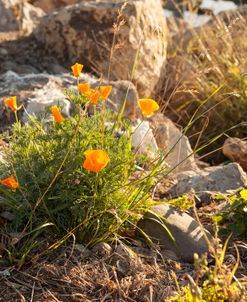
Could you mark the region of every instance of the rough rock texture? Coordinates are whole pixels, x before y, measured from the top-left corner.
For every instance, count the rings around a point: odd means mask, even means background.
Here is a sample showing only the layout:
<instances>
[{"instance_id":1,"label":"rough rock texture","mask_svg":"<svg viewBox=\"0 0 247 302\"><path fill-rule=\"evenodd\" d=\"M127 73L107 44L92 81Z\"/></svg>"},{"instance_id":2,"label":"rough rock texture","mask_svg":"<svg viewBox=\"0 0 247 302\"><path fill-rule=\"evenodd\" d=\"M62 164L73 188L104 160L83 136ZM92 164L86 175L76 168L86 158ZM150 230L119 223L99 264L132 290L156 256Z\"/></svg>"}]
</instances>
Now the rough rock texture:
<instances>
[{"instance_id":1,"label":"rough rock texture","mask_svg":"<svg viewBox=\"0 0 247 302\"><path fill-rule=\"evenodd\" d=\"M172 172L177 173L184 171L193 170L198 170L198 168L194 158L193 152L188 139L175 125L171 120L167 118L162 114L156 114L151 120L151 124L154 132L156 141L159 148L164 151L166 164L168 164Z\"/></svg>"},{"instance_id":2,"label":"rough rock texture","mask_svg":"<svg viewBox=\"0 0 247 302\"><path fill-rule=\"evenodd\" d=\"M247 179L246 174L240 166L236 163L231 163L224 166L218 166L207 168L199 172L191 171L184 172L180 173L177 177L177 183L170 189L168 193L173 196L179 196L192 190L196 192L205 191L225 192L228 190L233 190L247 185Z\"/></svg>"},{"instance_id":3,"label":"rough rock texture","mask_svg":"<svg viewBox=\"0 0 247 302\"><path fill-rule=\"evenodd\" d=\"M243 169L247 172L247 141L244 141L238 138L227 138L224 143L223 148L223 154L231 160L240 164Z\"/></svg>"},{"instance_id":4,"label":"rough rock texture","mask_svg":"<svg viewBox=\"0 0 247 302\"><path fill-rule=\"evenodd\" d=\"M39 23L40 19L45 15L45 12L41 9L30 4L30 3L25 2L15 8L18 10L19 27L23 35L30 35Z\"/></svg>"},{"instance_id":5,"label":"rough rock texture","mask_svg":"<svg viewBox=\"0 0 247 302\"><path fill-rule=\"evenodd\" d=\"M43 43L47 51L54 54L59 58L67 62L81 61L87 68L91 68L100 75L107 78L109 70L110 79L115 80L121 79L126 80L132 79L136 85L140 96L147 97L154 93L164 78L164 64L166 60L167 32L165 18L163 17L161 4L159 0L144 0L128 1L126 5L124 1L110 2L102 1L92 2L85 1L79 4L69 6L45 17L36 31L36 38ZM139 50L136 67L132 78L131 75L135 59ZM111 47L116 32L114 48ZM119 9L121 12L119 16Z\"/></svg>"},{"instance_id":6,"label":"rough rock texture","mask_svg":"<svg viewBox=\"0 0 247 302\"><path fill-rule=\"evenodd\" d=\"M33 5L38 7L40 8L47 13L57 10L62 7L67 5L71 5L80 2L80 0L34 0L33 3Z\"/></svg>"},{"instance_id":7,"label":"rough rock texture","mask_svg":"<svg viewBox=\"0 0 247 302\"><path fill-rule=\"evenodd\" d=\"M39 114L42 112L46 111L46 108L59 103L63 108L64 106L63 113L67 116L69 116L71 107L68 101L63 94L63 88L69 88L77 90L75 78L71 75L67 74L56 75L49 75L44 73L19 75L11 70L1 75L0 75L0 97L3 98L13 95L17 95L18 104L24 104L26 108L26 112L24 112L22 118L25 123L28 119L28 114ZM123 105L125 97L126 99L126 108L125 106L124 116L131 118L129 119L135 118L135 112L137 104L138 96L137 92L133 84L127 81L114 81L109 83L113 86L112 92L107 103L108 108L110 108L116 111L120 111ZM92 77L87 74L83 73L80 78L80 82L89 82L93 88L99 87L100 81ZM3 128L8 126L12 120L8 120L8 117L14 116L8 114L8 110L2 105L0 111L0 117L3 122ZM128 89L127 99L126 94Z\"/></svg>"},{"instance_id":8,"label":"rough rock texture","mask_svg":"<svg viewBox=\"0 0 247 302\"><path fill-rule=\"evenodd\" d=\"M12 1L8 0L0 0L0 32L2 32L13 31L18 30L18 24L16 18L16 13L14 9L12 9L13 4Z\"/></svg>"},{"instance_id":9,"label":"rough rock texture","mask_svg":"<svg viewBox=\"0 0 247 302\"><path fill-rule=\"evenodd\" d=\"M208 246L198 222L189 215L180 211L174 207L170 205L166 204L160 204L152 207L152 211L156 214L147 213L143 220L139 222L139 227L155 242L159 244L162 249L169 250L174 252L184 261L189 262L193 262L194 258L194 253L198 253L200 255L209 251ZM212 241L212 237L210 233L204 230L209 240ZM166 229L167 228L174 238L174 242ZM155 214L162 216L164 220L156 216ZM165 227L161 225L161 223L165 224Z\"/></svg>"},{"instance_id":10,"label":"rough rock texture","mask_svg":"<svg viewBox=\"0 0 247 302\"><path fill-rule=\"evenodd\" d=\"M201 0L162 0L163 4L163 7L166 9L174 11L177 16L181 16L183 12L185 9L190 10L190 11L198 8L203 1Z\"/></svg>"},{"instance_id":11,"label":"rough rock texture","mask_svg":"<svg viewBox=\"0 0 247 302\"><path fill-rule=\"evenodd\" d=\"M20 30L23 35L28 35L32 33L32 32L39 22L40 18L44 16L45 14L43 10L28 3L27 0L0 0L0 32L15 31Z\"/></svg>"}]
</instances>

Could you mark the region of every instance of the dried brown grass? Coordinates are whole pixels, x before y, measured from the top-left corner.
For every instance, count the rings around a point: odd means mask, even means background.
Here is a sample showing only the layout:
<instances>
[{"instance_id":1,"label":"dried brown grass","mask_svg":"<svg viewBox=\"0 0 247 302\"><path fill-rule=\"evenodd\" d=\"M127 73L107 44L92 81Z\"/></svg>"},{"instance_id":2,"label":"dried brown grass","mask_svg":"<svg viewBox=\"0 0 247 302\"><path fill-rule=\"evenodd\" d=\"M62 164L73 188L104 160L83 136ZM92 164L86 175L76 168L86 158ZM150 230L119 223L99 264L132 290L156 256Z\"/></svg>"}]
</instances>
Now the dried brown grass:
<instances>
[{"instance_id":1,"label":"dried brown grass","mask_svg":"<svg viewBox=\"0 0 247 302\"><path fill-rule=\"evenodd\" d=\"M192 144L195 148L205 143L219 134L240 123L246 121L247 95L246 85L247 83L247 62L246 58L247 46L246 39L242 39L247 35L247 7L239 11L226 13L216 17L208 24L198 28L192 28L187 25L182 25L182 29L175 33L173 28L173 35L169 43L168 60L166 70L167 78L163 86L162 95L160 102L163 106L163 111L176 122L185 127L188 123L196 110L200 108L196 117L201 116L190 128L187 134L190 136ZM247 125L236 127L227 133L232 136L243 137L247 135ZM204 149L203 153L210 152L222 146L222 140L218 144L213 144L211 149Z\"/></svg>"},{"instance_id":2,"label":"dried brown grass","mask_svg":"<svg viewBox=\"0 0 247 302\"><path fill-rule=\"evenodd\" d=\"M86 255L75 250L71 247L61 248L57 251L45 257L37 262L22 268L20 271L13 269L9 269L10 276L0 276L0 301L10 302L19 301L51 302L60 301L68 302L79 301L118 301L155 302L164 301L176 288L172 275L176 272L183 279L184 271L188 272L192 268L188 266L181 267L181 265L173 261L161 261L156 257L142 258L138 256L129 257L127 254L118 254L114 252L107 256L100 257L90 253Z\"/></svg>"}]
</instances>

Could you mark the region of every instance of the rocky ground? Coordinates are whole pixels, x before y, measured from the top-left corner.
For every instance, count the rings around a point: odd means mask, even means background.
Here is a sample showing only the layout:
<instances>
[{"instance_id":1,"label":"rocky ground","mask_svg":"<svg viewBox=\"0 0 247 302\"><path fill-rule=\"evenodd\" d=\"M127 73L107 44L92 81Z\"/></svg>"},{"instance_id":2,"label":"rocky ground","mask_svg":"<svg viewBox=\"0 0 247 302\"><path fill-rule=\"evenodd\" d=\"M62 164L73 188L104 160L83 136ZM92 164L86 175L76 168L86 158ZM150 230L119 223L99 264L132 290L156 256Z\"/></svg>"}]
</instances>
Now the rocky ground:
<instances>
[{"instance_id":1,"label":"rocky ground","mask_svg":"<svg viewBox=\"0 0 247 302\"><path fill-rule=\"evenodd\" d=\"M159 149L163 150L168 168L167 176L158 183L153 193L153 199L164 202L185 194L195 203L196 212L192 210L181 210L166 203L157 206L154 211L168 220L168 226L178 244L175 248L166 232L155 222L147 219L140 222L147 234L160 242L152 251L137 235L129 234L131 240L128 245L132 252L119 242L111 246L105 243L97 245L91 250L72 241L67 243L51 254L43 254L42 250L37 250L22 268L3 266L0 270L0 301L162 301L177 290L175 279L180 286L190 283L188 276L194 276L193 257L194 253L201 254L210 250L205 235L211 243L215 243L212 214L222 211L225 205L219 204L217 195L222 194L231 195L247 185L246 166L246 146L244 141L232 138L226 142L223 151L232 162L222 165L209 167L207 163L200 162L193 153L189 140L177 125L161 113L140 125L133 141L133 146L142 144L141 152L146 153L151 156ZM75 87L74 79L68 71L73 62L78 61L85 63L85 72L82 76L82 81L90 82L95 87L101 82L110 82L113 88L109 104L110 108L117 111L121 108L127 89L128 93L125 116L133 121L133 127L137 127L140 114L135 108L139 97L150 97L158 93L166 81L166 49L168 41L168 29L160 6L153 0L122 7L116 4L90 1L61 10L55 14L48 14L58 8L55 1L32 1L39 9L24 1L16 1L12 9L7 7L10 19L1 25L7 28L0 33L0 131L8 130L13 122L13 117L3 103L5 97L16 95L19 102L23 104L29 114L41 114L46 107L56 103L64 104L64 115L72 115L73 109L63 94L63 88ZM247 257L246 241L236 238L240 254L240 266L237 274L240 281L246 279ZM2 255L5 248L13 243L14 238L1 232L0 251ZM226 260L230 266L236 262L236 253L232 248L233 240L227 252ZM7 209L3 209L0 214L1 218L0 223L3 230L10 219ZM22 122L28 122L28 115L22 109L19 113ZM138 62L134 73L130 73L137 52L139 52ZM51 243L46 241L43 250L47 250ZM6 5L6 1L0 1L0 7ZM35 21L30 17L35 12ZM203 225L198 223L198 215ZM111 44L115 36L115 45Z\"/></svg>"}]
</instances>

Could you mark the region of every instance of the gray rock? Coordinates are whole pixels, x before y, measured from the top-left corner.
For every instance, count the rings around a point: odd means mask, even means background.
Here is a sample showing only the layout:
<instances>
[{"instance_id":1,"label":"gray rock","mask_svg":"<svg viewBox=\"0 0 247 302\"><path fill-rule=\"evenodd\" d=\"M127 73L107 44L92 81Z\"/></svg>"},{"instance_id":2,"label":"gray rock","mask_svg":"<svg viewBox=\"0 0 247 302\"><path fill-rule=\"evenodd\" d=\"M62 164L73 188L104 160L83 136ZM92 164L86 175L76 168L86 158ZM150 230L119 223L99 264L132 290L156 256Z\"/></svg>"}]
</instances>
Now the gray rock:
<instances>
[{"instance_id":1,"label":"gray rock","mask_svg":"<svg viewBox=\"0 0 247 302\"><path fill-rule=\"evenodd\" d=\"M0 32L15 31L19 29L19 27L16 19L15 12L12 8L13 3L12 5L11 1L7 0L0 0Z\"/></svg>"},{"instance_id":2,"label":"gray rock","mask_svg":"<svg viewBox=\"0 0 247 302\"><path fill-rule=\"evenodd\" d=\"M110 109L116 112L121 112L122 109L124 105L125 100L126 102L123 116L128 118L132 120L135 120L137 116L137 103L139 98L137 90L134 84L129 81L122 80L116 81L109 81L111 82L97 80L92 82L92 87L97 87L100 85L112 85L112 90L108 100L106 104L108 109Z\"/></svg>"},{"instance_id":3,"label":"gray rock","mask_svg":"<svg viewBox=\"0 0 247 302\"><path fill-rule=\"evenodd\" d=\"M108 78L108 72L111 80L132 80L136 85L138 91L143 98L155 93L165 76L164 64L166 60L167 32L165 19L163 16L161 4L159 0L114 1L101 1L84 1L78 4L68 6L56 12L45 16L35 32L36 38L43 43L47 51L56 55L56 57L65 61L73 62L78 61L97 72L99 76ZM135 71L132 78L131 77L133 66L138 52L138 57L136 62ZM115 36L115 44L113 49L112 44ZM121 24L117 25L118 20Z\"/></svg>"},{"instance_id":4,"label":"gray rock","mask_svg":"<svg viewBox=\"0 0 247 302\"><path fill-rule=\"evenodd\" d=\"M9 60L4 63L4 68L7 70L12 71L16 73L21 75L26 74L38 73L38 70L33 66L25 64L17 64L14 62Z\"/></svg>"},{"instance_id":5,"label":"gray rock","mask_svg":"<svg viewBox=\"0 0 247 302\"><path fill-rule=\"evenodd\" d=\"M173 196L179 196L194 190L196 193L202 191L226 192L228 190L234 190L247 185L247 181L246 174L240 166L236 163L231 163L224 166L218 166L207 168L199 172L191 171L183 172L178 175L176 182L172 188L167 193Z\"/></svg>"},{"instance_id":6,"label":"gray rock","mask_svg":"<svg viewBox=\"0 0 247 302\"><path fill-rule=\"evenodd\" d=\"M222 151L223 151L223 154L231 160L240 164L242 168L246 171L247 171L247 141L242 140L238 138L227 138L224 143Z\"/></svg>"},{"instance_id":7,"label":"gray rock","mask_svg":"<svg viewBox=\"0 0 247 302\"><path fill-rule=\"evenodd\" d=\"M112 252L112 248L108 243L104 242L101 242L97 243L97 244L93 246L92 251L94 253L100 256L109 256L111 253Z\"/></svg>"},{"instance_id":8,"label":"gray rock","mask_svg":"<svg viewBox=\"0 0 247 302\"><path fill-rule=\"evenodd\" d=\"M193 170L198 172L198 169L193 153L190 143L188 139L175 125L171 120L167 118L162 114L155 114L155 116L150 120L155 136L156 141L158 146L164 153L165 157L165 161L173 173L179 173L183 171Z\"/></svg>"},{"instance_id":9,"label":"gray rock","mask_svg":"<svg viewBox=\"0 0 247 302\"><path fill-rule=\"evenodd\" d=\"M25 123L29 119L28 115L44 113L46 109L53 105L60 104L63 108L63 112L66 116L70 116L71 105L64 95L63 90L71 88L77 91L76 82L75 78L71 75L65 73L57 75L51 75L43 73L31 74L18 74L12 71L8 71L0 76L0 97L4 99L9 96L13 95L17 96L18 105L24 104L26 110L24 111L22 119ZM138 96L135 86L131 82L125 81L113 81L109 83L113 86L112 92L110 95L109 99L106 103L108 108L120 112L122 108L125 99L126 97L126 105L124 113L124 116L134 120L135 118ZM80 78L80 83L89 82L92 88L97 88L100 84L103 85L107 83L105 81L101 81L87 74L83 73ZM0 109L0 114L2 113Z\"/></svg>"},{"instance_id":10,"label":"gray rock","mask_svg":"<svg viewBox=\"0 0 247 302\"><path fill-rule=\"evenodd\" d=\"M181 259L186 262L193 262L194 258L194 253L201 255L205 253L209 253L209 248L203 233L206 234L210 242L212 242L212 236L207 230L202 230L198 222L189 215L168 204L160 204L152 207L152 213L147 213L142 221L139 222L139 226L152 240L154 242L158 244L162 250L169 250L173 252ZM172 235L173 239L171 238L170 234Z\"/></svg>"},{"instance_id":11,"label":"gray rock","mask_svg":"<svg viewBox=\"0 0 247 302\"><path fill-rule=\"evenodd\" d=\"M39 19L45 15L44 11L41 9L32 5L24 0L0 0L0 32L15 31L20 30L23 35L27 35L31 34L34 29L39 22Z\"/></svg>"}]
</instances>

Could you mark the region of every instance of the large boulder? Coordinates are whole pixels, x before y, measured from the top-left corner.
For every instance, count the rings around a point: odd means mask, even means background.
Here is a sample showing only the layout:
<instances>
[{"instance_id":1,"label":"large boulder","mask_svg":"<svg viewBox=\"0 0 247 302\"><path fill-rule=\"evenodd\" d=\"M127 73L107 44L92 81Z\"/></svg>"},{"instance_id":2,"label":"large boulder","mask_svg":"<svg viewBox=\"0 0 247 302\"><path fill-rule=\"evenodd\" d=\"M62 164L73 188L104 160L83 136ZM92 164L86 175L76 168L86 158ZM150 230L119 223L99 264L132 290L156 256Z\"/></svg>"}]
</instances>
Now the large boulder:
<instances>
[{"instance_id":1,"label":"large boulder","mask_svg":"<svg viewBox=\"0 0 247 302\"><path fill-rule=\"evenodd\" d=\"M192 191L198 192L207 191L211 191L224 193L228 190L235 190L239 188L243 187L247 185L247 179L246 174L238 163L231 163L224 166L220 166L210 167L205 169L198 172L192 171L188 171L180 173L177 177L176 183L173 185L167 193L172 196L179 196Z\"/></svg>"},{"instance_id":2,"label":"large boulder","mask_svg":"<svg viewBox=\"0 0 247 302\"><path fill-rule=\"evenodd\" d=\"M122 1L108 2L101 0L96 2L86 1L64 8L45 17L36 31L36 38L43 43L47 51L56 55L56 57L68 63L78 61L97 72L99 75L112 80L132 80L135 84L141 96L147 97L153 94L158 88L164 78L164 67L166 59L167 35L167 29L165 19L163 16L161 4L159 0L150 0Z\"/></svg>"},{"instance_id":3,"label":"large boulder","mask_svg":"<svg viewBox=\"0 0 247 302\"><path fill-rule=\"evenodd\" d=\"M205 233L208 239L208 240L212 242L212 237L210 233L201 227L197 221L189 215L166 203L153 206L151 210L152 213L147 213L144 218L144 219L139 222L139 226L151 240L159 245L162 249L174 252L181 259L186 262L193 262L195 253L201 255L209 252L209 247L204 235Z\"/></svg>"}]
</instances>

